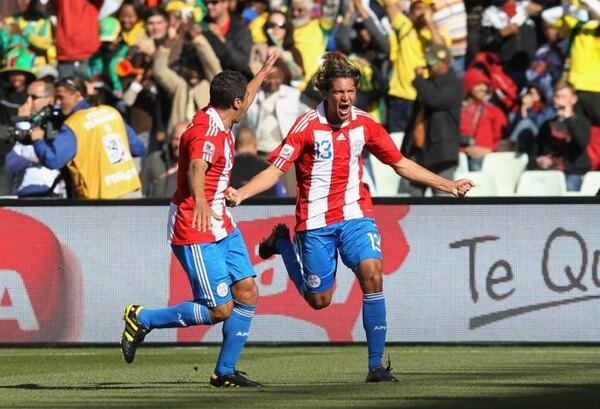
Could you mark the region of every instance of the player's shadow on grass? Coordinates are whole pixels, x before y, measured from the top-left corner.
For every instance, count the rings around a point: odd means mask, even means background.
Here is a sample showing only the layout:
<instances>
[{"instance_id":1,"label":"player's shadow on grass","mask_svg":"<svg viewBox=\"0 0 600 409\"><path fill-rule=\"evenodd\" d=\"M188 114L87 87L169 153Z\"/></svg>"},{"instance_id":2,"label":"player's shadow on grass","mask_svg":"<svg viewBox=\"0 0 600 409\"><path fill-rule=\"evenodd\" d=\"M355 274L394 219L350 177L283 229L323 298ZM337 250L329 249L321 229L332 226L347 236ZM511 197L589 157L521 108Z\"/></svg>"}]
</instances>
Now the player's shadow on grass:
<instances>
[{"instance_id":1,"label":"player's shadow on grass","mask_svg":"<svg viewBox=\"0 0 600 409\"><path fill-rule=\"evenodd\" d=\"M153 386L159 387L189 385L197 385L198 381L173 381L169 382L144 382L143 384L137 383L114 382L108 383L98 383L93 385L83 386L49 386L32 383L12 385L1 385L0 389L12 389L35 390L66 390L79 391L102 390L119 389L117 390L130 389L147 389Z\"/></svg>"}]
</instances>

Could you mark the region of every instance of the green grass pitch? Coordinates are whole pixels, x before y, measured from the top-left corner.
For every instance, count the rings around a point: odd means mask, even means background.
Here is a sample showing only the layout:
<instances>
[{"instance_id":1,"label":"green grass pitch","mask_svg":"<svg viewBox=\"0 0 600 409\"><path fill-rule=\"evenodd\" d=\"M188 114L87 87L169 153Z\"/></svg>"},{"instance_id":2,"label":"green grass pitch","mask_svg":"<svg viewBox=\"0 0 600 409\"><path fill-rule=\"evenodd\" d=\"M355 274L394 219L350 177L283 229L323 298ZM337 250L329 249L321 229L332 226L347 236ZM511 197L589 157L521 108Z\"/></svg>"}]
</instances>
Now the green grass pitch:
<instances>
[{"instance_id":1,"label":"green grass pitch","mask_svg":"<svg viewBox=\"0 0 600 409\"><path fill-rule=\"evenodd\" d=\"M265 383L262 389L217 389L209 387L208 380L218 353L217 347L157 347L145 345L139 349L134 363L127 365L122 358L118 347L42 348L0 348L0 408L237 408L241 409L294 408L322 409L335 408L432 408L600 408L600 346L389 346L385 352L391 356L394 373L401 381L396 384L365 384L366 346L248 346L244 352L239 369L246 372L250 378Z\"/></svg>"}]
</instances>

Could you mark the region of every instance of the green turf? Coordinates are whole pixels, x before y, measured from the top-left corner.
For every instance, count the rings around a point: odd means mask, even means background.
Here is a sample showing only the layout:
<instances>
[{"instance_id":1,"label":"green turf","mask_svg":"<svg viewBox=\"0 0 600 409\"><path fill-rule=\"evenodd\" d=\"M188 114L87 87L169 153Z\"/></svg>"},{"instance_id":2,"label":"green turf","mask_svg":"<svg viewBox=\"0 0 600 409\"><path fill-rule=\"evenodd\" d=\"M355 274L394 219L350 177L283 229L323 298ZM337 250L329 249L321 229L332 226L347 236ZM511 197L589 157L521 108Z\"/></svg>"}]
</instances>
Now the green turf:
<instances>
[{"instance_id":1,"label":"green turf","mask_svg":"<svg viewBox=\"0 0 600 409\"><path fill-rule=\"evenodd\" d=\"M216 389L208 387L208 378L216 359L217 347L158 347L142 346L133 364L127 365L116 348L0 348L0 408L237 408L241 409L268 408L436 408L600 408L600 347L432 346L388 346L395 373L401 381L396 384L364 384L366 346L259 347L251 346L245 349L240 366L251 378L266 383L263 389Z\"/></svg>"}]
</instances>

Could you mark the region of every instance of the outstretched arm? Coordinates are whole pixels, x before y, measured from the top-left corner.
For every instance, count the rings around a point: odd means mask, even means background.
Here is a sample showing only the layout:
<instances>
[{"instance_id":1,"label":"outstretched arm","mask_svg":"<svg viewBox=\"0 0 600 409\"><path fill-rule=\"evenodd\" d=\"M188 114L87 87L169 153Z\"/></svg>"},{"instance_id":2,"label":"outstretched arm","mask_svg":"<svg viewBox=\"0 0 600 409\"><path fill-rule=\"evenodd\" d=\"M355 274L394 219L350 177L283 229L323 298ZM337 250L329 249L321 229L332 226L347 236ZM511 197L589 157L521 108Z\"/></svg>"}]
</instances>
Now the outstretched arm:
<instances>
[{"instance_id":1,"label":"outstretched arm","mask_svg":"<svg viewBox=\"0 0 600 409\"><path fill-rule=\"evenodd\" d=\"M470 180L466 179L462 179L455 181L450 180L440 176L430 171L411 160L405 157L402 158L402 159L392 166L395 172L400 176L411 181L428 186L434 189L444 191L449 193L456 197L463 197L475 184Z\"/></svg>"},{"instance_id":2,"label":"outstretched arm","mask_svg":"<svg viewBox=\"0 0 600 409\"><path fill-rule=\"evenodd\" d=\"M226 192L226 196L227 204L232 207L238 206L243 201L270 188L276 184L284 172L274 165L270 165L269 167L256 175L247 183L238 189L228 188Z\"/></svg>"}]
</instances>

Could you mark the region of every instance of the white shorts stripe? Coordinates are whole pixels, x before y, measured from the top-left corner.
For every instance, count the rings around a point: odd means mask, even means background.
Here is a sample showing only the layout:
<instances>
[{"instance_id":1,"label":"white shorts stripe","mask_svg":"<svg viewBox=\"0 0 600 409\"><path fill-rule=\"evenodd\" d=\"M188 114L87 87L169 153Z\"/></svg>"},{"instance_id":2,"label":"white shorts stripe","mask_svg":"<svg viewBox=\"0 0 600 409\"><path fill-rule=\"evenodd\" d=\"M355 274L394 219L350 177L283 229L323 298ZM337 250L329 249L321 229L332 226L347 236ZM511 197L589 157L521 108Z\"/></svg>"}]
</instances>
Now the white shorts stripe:
<instances>
[{"instance_id":1,"label":"white shorts stripe","mask_svg":"<svg viewBox=\"0 0 600 409\"><path fill-rule=\"evenodd\" d=\"M201 249L199 244L190 246L192 254L194 261L194 265L196 273L197 278L200 284L200 286L207 299L207 307L216 307L216 302L210 283L202 255Z\"/></svg>"}]
</instances>

